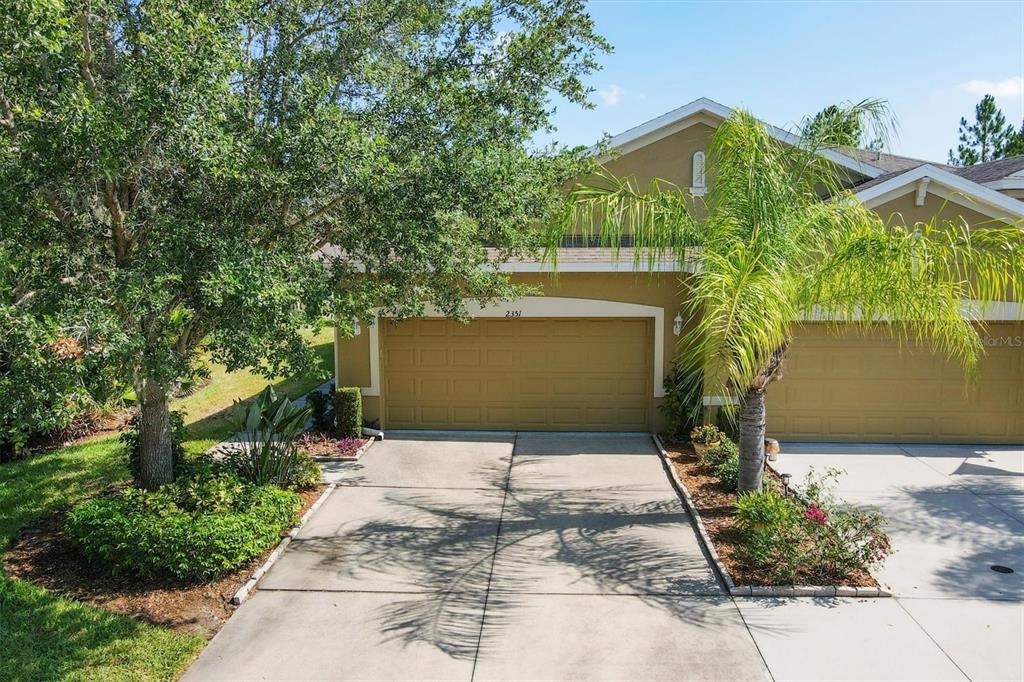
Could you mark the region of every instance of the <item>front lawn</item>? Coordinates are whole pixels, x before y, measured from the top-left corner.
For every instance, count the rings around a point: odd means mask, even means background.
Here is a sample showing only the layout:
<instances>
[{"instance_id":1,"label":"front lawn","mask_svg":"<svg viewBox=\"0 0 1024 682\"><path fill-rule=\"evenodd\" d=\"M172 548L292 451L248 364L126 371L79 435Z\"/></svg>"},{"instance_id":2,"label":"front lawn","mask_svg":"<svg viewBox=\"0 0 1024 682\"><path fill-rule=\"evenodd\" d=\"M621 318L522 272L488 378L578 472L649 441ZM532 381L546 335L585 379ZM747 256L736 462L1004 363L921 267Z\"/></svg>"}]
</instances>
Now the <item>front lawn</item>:
<instances>
[{"instance_id":1,"label":"front lawn","mask_svg":"<svg viewBox=\"0 0 1024 682\"><path fill-rule=\"evenodd\" d=\"M173 678L203 646L203 638L192 634L182 634L163 627L156 627L83 603L61 597L0 573L0 641L5 653L0 658L0 680L160 680ZM117 436L110 434L0 466L0 553L4 550L20 529L112 485L128 480L128 473ZM235 398L253 398L268 381L247 372L228 373L221 367L212 367L212 382L188 397L175 401L175 408L186 410L187 451L197 454L232 434L231 409ZM295 398L309 391L329 376L333 363L329 330L312 339L322 363L299 376L275 382L279 392Z\"/></svg>"}]
</instances>

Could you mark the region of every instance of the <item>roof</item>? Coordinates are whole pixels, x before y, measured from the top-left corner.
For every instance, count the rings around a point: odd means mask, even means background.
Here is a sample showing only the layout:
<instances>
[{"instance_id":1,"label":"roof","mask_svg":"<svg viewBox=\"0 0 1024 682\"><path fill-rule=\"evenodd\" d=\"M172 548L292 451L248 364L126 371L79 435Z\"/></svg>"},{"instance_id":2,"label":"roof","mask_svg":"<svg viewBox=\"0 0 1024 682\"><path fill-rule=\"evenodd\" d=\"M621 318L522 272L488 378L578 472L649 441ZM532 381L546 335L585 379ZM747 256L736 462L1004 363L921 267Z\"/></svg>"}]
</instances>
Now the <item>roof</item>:
<instances>
[{"instance_id":1,"label":"roof","mask_svg":"<svg viewBox=\"0 0 1024 682\"><path fill-rule=\"evenodd\" d=\"M905 171L890 173L873 179L854 188L856 199L868 206L884 200L889 193L899 190L919 181L923 180L941 185L956 193L995 210L999 217L1024 218L1024 202L1018 200L989 187L964 177L955 171L960 170L927 163Z\"/></svg>"},{"instance_id":2,"label":"roof","mask_svg":"<svg viewBox=\"0 0 1024 682\"><path fill-rule=\"evenodd\" d=\"M700 98L612 137L609 143L610 148L625 153L657 141L682 129L685 120L702 114L718 120L729 118L735 111L731 108L706 98ZM886 169L870 161L856 158L840 148L828 148L820 151L821 155L827 158L841 167L868 178L873 178L885 173ZM770 135L787 144L797 144L800 138L793 133L762 121ZM593 146L590 153L599 154L602 150L601 146ZM611 157L603 155L598 158L602 163Z\"/></svg>"},{"instance_id":3,"label":"roof","mask_svg":"<svg viewBox=\"0 0 1024 682\"><path fill-rule=\"evenodd\" d=\"M1024 155L1005 158L965 167L957 167L955 171L959 176L978 183L985 183L1003 179L1024 170Z\"/></svg>"},{"instance_id":4,"label":"roof","mask_svg":"<svg viewBox=\"0 0 1024 682\"><path fill-rule=\"evenodd\" d=\"M864 163L870 164L882 169L887 173L899 172L911 169L924 164L929 164L939 166L944 166L944 164L939 164L926 160L893 154L876 150L872 150L849 147L839 147L844 153Z\"/></svg>"}]
</instances>

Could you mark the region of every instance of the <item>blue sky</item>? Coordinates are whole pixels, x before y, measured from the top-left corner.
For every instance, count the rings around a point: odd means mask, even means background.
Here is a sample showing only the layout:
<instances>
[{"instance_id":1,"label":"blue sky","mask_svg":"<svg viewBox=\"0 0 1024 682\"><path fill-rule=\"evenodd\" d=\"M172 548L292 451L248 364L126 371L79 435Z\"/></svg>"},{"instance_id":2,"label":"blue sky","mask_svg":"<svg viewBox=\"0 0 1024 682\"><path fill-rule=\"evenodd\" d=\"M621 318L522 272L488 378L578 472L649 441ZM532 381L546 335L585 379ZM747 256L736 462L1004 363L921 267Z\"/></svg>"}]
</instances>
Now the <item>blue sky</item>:
<instances>
[{"instance_id":1,"label":"blue sky","mask_svg":"<svg viewBox=\"0 0 1024 682\"><path fill-rule=\"evenodd\" d=\"M554 121L559 131L538 141L556 140L566 144L592 144L605 132L616 134L702 96L730 106L744 106L761 119L785 127L833 102L879 97L888 99L900 126L898 138L891 141L891 152L943 162L956 142L959 117L973 118L973 107L985 92L991 92L1010 122L1019 127L1024 113L1024 2L858 2L768 3L593 0L588 7L600 33L611 41L616 51L601 58L604 68L589 78L595 109L587 110L559 101Z\"/></svg>"}]
</instances>

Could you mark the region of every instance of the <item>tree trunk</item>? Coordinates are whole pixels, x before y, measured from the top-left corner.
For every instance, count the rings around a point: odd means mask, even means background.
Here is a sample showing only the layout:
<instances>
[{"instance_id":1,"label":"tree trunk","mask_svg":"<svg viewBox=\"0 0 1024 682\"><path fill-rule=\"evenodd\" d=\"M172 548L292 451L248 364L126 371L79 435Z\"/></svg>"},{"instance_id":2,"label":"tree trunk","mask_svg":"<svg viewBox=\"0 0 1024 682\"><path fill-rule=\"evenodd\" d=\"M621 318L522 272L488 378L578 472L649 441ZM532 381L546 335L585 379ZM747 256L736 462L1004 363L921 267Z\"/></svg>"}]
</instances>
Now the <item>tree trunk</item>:
<instances>
[{"instance_id":1,"label":"tree trunk","mask_svg":"<svg viewBox=\"0 0 1024 682\"><path fill-rule=\"evenodd\" d=\"M739 440L740 464L738 482L738 491L743 492L761 490L764 469L766 425L765 396L764 390L748 389L744 396L739 417Z\"/></svg>"},{"instance_id":2,"label":"tree trunk","mask_svg":"<svg viewBox=\"0 0 1024 682\"><path fill-rule=\"evenodd\" d=\"M147 490L154 490L174 480L173 461L173 452L174 446L170 420L169 393L167 387L151 380L143 380L141 387L136 387L136 392L140 402L139 428L140 432L139 445L140 484Z\"/></svg>"}]
</instances>

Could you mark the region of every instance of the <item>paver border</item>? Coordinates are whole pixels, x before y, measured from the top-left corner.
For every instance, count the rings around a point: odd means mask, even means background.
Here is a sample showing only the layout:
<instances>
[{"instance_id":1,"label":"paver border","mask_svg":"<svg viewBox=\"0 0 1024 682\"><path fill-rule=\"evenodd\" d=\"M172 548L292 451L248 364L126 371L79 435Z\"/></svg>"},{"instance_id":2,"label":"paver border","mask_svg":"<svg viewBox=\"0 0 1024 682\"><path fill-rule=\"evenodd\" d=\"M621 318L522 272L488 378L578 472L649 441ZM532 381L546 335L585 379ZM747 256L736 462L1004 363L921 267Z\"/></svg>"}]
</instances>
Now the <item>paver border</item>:
<instances>
[{"instance_id":1,"label":"paver border","mask_svg":"<svg viewBox=\"0 0 1024 682\"><path fill-rule=\"evenodd\" d=\"M337 487L337 481L328 484L317 500L311 505L299 520L271 553L260 567L255 571L241 588L235 592L230 601L234 605L238 606L245 602L260 581L281 556L308 520L324 503Z\"/></svg>"},{"instance_id":2,"label":"paver border","mask_svg":"<svg viewBox=\"0 0 1024 682\"><path fill-rule=\"evenodd\" d=\"M658 452L663 466L668 473L673 486L685 505L697 529L700 541L711 560L715 570L724 583L730 595L736 597L794 597L805 598L838 597L878 598L892 598L891 591L878 587L818 586L797 585L781 586L742 586L737 584L719 556L696 506L693 501L685 484L675 470L660 438L656 433L650 433Z\"/></svg>"}]
</instances>

